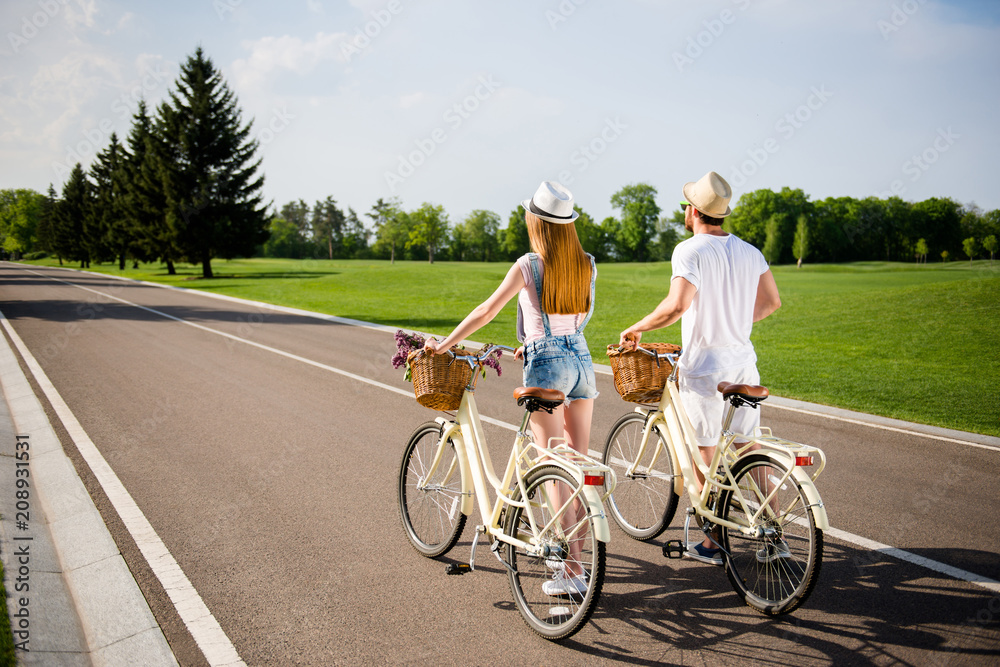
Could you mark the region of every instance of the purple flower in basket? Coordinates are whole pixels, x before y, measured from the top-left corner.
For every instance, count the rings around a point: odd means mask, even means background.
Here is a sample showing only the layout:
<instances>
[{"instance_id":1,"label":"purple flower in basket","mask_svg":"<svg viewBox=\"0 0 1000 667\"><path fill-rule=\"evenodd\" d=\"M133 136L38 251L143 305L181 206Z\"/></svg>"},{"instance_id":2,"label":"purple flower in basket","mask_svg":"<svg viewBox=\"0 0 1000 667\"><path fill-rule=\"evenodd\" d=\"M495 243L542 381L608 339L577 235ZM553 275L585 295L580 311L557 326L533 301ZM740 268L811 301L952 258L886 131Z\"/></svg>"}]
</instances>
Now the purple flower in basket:
<instances>
[{"instance_id":1,"label":"purple flower in basket","mask_svg":"<svg viewBox=\"0 0 1000 667\"><path fill-rule=\"evenodd\" d=\"M392 359L392 366L397 369L405 365L407 369L405 380L410 381L410 370L407 364L407 358L411 351L422 349L425 343L425 339L417 333L410 334L398 329L394 336L397 350ZM492 368L497 372L498 378L503 373L500 364L501 351L497 350L483 361L483 366Z\"/></svg>"},{"instance_id":2,"label":"purple flower in basket","mask_svg":"<svg viewBox=\"0 0 1000 667\"><path fill-rule=\"evenodd\" d=\"M396 353L392 358L392 366L397 369L405 365L410 351L422 349L426 340L418 334L409 334L398 329L394 336L397 349Z\"/></svg>"}]
</instances>

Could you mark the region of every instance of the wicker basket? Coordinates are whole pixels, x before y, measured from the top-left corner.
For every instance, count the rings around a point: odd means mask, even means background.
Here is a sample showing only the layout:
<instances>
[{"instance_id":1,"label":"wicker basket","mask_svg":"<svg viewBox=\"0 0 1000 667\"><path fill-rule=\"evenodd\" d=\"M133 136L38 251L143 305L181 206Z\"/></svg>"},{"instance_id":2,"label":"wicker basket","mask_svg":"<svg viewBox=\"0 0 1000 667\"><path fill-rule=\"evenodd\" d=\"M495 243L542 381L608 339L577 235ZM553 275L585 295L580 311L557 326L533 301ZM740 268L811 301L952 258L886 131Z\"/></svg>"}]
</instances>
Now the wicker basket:
<instances>
[{"instance_id":1,"label":"wicker basket","mask_svg":"<svg viewBox=\"0 0 1000 667\"><path fill-rule=\"evenodd\" d=\"M625 401L640 403L654 403L660 400L666 382L673 369L669 361L665 359L659 359L637 350L621 351L614 346L608 346L608 354L614 377L615 388ZM680 346L663 343L640 344L640 347L659 354L674 353L681 350Z\"/></svg>"},{"instance_id":2,"label":"wicker basket","mask_svg":"<svg viewBox=\"0 0 1000 667\"><path fill-rule=\"evenodd\" d=\"M420 350L411 352L408 356L412 377L415 396L418 403L432 409L442 411L453 411L458 409L465 389L472 378L474 368L462 357L467 355L466 351L453 347L451 351L457 355L453 358L450 354L431 354Z\"/></svg>"}]
</instances>

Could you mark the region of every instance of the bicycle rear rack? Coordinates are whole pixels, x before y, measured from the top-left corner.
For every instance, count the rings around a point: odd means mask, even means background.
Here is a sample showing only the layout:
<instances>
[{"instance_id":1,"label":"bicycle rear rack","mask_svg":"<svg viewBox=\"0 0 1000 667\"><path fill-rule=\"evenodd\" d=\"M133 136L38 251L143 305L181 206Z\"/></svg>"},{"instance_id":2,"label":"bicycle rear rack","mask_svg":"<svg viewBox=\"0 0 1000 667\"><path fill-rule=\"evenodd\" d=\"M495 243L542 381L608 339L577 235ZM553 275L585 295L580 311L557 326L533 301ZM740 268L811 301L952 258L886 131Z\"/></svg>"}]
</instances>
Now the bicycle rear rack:
<instances>
[{"instance_id":1,"label":"bicycle rear rack","mask_svg":"<svg viewBox=\"0 0 1000 667\"><path fill-rule=\"evenodd\" d=\"M564 441L553 447L545 449L532 442L528 445L538 452L538 456L534 458L527 457L528 447L524 450L523 455L529 468L536 466L548 460L555 460L569 467L579 469L585 478L600 476L604 481L603 485L607 490L601 498L602 503L610 496L616 486L617 480L615 473L611 468L586 455L580 453L570 447Z\"/></svg>"}]
</instances>

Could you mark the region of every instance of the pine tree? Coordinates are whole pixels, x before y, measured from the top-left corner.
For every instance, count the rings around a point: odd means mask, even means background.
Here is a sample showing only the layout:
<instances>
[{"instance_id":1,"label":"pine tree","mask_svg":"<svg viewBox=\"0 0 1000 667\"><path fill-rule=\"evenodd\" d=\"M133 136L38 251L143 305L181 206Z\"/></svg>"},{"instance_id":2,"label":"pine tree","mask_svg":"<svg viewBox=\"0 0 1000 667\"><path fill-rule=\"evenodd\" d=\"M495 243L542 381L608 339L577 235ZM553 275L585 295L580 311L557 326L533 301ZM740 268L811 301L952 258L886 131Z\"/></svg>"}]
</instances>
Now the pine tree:
<instances>
[{"instance_id":1,"label":"pine tree","mask_svg":"<svg viewBox=\"0 0 1000 667\"><path fill-rule=\"evenodd\" d=\"M58 204L58 199L53 185L50 183L46 197L42 205L41 212L36 233L38 245L38 249L51 254L55 254L55 241L54 237L55 233L56 222L55 218ZM59 258L61 264L63 258Z\"/></svg>"},{"instance_id":2,"label":"pine tree","mask_svg":"<svg viewBox=\"0 0 1000 667\"><path fill-rule=\"evenodd\" d=\"M261 161L255 156L259 143L250 137L252 123L243 124L236 97L200 47L182 66L176 85L177 89L159 109L159 129L162 134L161 145L172 147L174 159L160 164L168 206L167 220L175 235L175 241L184 258L202 265L203 278L213 278L211 260L216 257L229 258L251 255L268 237L268 218L262 202L263 175L256 175Z\"/></svg>"},{"instance_id":3,"label":"pine tree","mask_svg":"<svg viewBox=\"0 0 1000 667\"><path fill-rule=\"evenodd\" d=\"M116 133L112 133L109 145L96 155L96 159L90 170L94 183L94 198L93 233L98 234L97 238L87 239L91 247L91 256L100 260L118 258L119 270L124 270L126 257L134 255L132 248L134 244L133 231L126 207L126 190L125 153Z\"/></svg>"},{"instance_id":4,"label":"pine tree","mask_svg":"<svg viewBox=\"0 0 1000 667\"><path fill-rule=\"evenodd\" d=\"M329 259L342 256L343 236L345 221L345 214L336 204L338 203L329 195L325 200L317 201L313 208L311 226L316 244L327 254Z\"/></svg>"},{"instance_id":5,"label":"pine tree","mask_svg":"<svg viewBox=\"0 0 1000 667\"><path fill-rule=\"evenodd\" d=\"M173 232L167 222L167 203L164 189L161 165L161 158L166 159L172 154L172 148L161 146L144 100L141 100L133 117L133 124L127 141L129 153L125 161L127 177L126 198L127 213L133 227L133 234L135 238L134 251L136 258L142 261L160 261L166 264L168 275L176 275L174 262L181 256L173 241Z\"/></svg>"},{"instance_id":6,"label":"pine tree","mask_svg":"<svg viewBox=\"0 0 1000 667\"><path fill-rule=\"evenodd\" d=\"M53 232L54 249L58 256L67 260L81 262L81 268L88 268L90 261L88 246L85 242L85 230L89 225L88 220L92 215L93 186L89 182L81 165L77 163L72 170L67 181L63 186L62 199L58 204L54 218L55 223Z\"/></svg>"}]
</instances>

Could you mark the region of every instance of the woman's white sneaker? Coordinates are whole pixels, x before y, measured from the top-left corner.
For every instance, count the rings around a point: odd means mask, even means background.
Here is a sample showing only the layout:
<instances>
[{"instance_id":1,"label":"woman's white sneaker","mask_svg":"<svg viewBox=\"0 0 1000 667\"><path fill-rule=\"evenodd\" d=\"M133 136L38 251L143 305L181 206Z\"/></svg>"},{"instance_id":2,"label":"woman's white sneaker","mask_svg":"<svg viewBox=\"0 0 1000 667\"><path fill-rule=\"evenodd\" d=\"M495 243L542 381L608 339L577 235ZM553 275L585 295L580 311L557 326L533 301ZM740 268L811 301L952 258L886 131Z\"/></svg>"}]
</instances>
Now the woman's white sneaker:
<instances>
[{"instance_id":1,"label":"woman's white sneaker","mask_svg":"<svg viewBox=\"0 0 1000 667\"><path fill-rule=\"evenodd\" d=\"M542 588L544 594L551 596L583 595L587 589L586 578L582 575L577 575L569 578L563 577L558 577L543 583Z\"/></svg>"}]
</instances>

